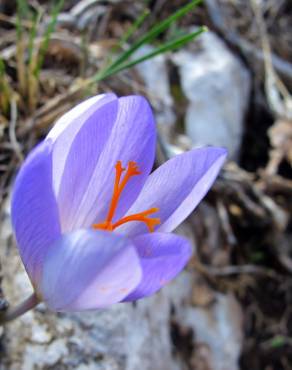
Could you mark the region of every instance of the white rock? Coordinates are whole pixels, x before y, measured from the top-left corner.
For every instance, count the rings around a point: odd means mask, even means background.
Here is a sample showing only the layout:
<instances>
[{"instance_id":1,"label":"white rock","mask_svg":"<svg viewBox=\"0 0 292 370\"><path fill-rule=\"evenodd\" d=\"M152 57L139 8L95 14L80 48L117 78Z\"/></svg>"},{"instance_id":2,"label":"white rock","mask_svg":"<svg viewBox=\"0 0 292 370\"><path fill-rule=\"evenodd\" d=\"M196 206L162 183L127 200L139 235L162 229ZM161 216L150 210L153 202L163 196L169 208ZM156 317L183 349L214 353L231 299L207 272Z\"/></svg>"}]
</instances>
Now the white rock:
<instances>
[{"instance_id":1,"label":"white rock","mask_svg":"<svg viewBox=\"0 0 292 370\"><path fill-rule=\"evenodd\" d=\"M36 345L34 346L27 346L24 354L22 363L21 370L33 370L37 367L42 369L47 366L51 366L55 365L64 357L68 355L68 350L66 345L66 341L63 339L58 339L47 346Z\"/></svg>"},{"instance_id":2,"label":"white rock","mask_svg":"<svg viewBox=\"0 0 292 370\"><path fill-rule=\"evenodd\" d=\"M176 118L173 109L173 100L170 91L169 77L168 76L167 60L165 55L159 55L152 59L137 65L136 68L146 86L151 103L155 110L155 117L158 124L166 136L170 136L170 132L174 125ZM134 55L134 59L141 57L153 51L154 47L150 45L143 45Z\"/></svg>"},{"instance_id":3,"label":"white rock","mask_svg":"<svg viewBox=\"0 0 292 370\"><path fill-rule=\"evenodd\" d=\"M192 328L195 335L196 343L204 344L208 350L206 354L209 365L212 370L239 370L239 361L243 340L242 326L243 314L240 306L233 295L225 295L217 293L215 296L215 302L207 307L186 307L185 311L179 313L180 322L187 327Z\"/></svg>"},{"instance_id":4,"label":"white rock","mask_svg":"<svg viewBox=\"0 0 292 370\"><path fill-rule=\"evenodd\" d=\"M189 50L183 49L173 55L173 62L178 66L181 79L181 84L183 92L189 101L189 105L187 110L185 119L186 131L191 138L194 146L207 145L215 145L227 147L231 159L237 159L239 155L243 131L243 121L249 98L251 80L249 72L238 58L234 56L222 41L213 32L207 32L199 37L198 41L200 48L196 50Z\"/></svg>"},{"instance_id":5,"label":"white rock","mask_svg":"<svg viewBox=\"0 0 292 370\"><path fill-rule=\"evenodd\" d=\"M32 332L31 339L33 342L41 344L48 343L51 341L52 337L51 333L49 333L48 328L47 329L46 325L37 325L32 327Z\"/></svg>"}]
</instances>

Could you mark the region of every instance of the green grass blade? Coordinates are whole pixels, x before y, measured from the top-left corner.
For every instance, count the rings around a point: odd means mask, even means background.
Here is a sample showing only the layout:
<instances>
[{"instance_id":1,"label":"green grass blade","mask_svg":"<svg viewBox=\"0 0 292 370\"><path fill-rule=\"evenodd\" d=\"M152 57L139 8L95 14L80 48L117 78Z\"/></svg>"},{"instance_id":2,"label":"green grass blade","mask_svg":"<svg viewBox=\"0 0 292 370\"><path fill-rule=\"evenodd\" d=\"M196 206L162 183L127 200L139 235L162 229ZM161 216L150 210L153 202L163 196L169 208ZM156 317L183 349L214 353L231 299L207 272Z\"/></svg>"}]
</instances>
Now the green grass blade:
<instances>
[{"instance_id":1,"label":"green grass blade","mask_svg":"<svg viewBox=\"0 0 292 370\"><path fill-rule=\"evenodd\" d=\"M28 4L26 0L17 0L17 4L18 12L20 15L25 17L27 16L29 12L29 8Z\"/></svg>"},{"instance_id":2,"label":"green grass blade","mask_svg":"<svg viewBox=\"0 0 292 370\"><path fill-rule=\"evenodd\" d=\"M188 4L181 8L173 14L158 24L154 26L143 36L139 39L126 51L114 61L112 65L107 70L113 69L125 62L134 52L144 44L151 42L155 38L161 33L167 29L168 29L171 24L179 19L188 13L199 4L203 0L193 0Z\"/></svg>"},{"instance_id":3,"label":"green grass blade","mask_svg":"<svg viewBox=\"0 0 292 370\"><path fill-rule=\"evenodd\" d=\"M23 35L24 31L22 21L28 17L29 13L29 9L28 4L26 0L17 0L17 4L16 27L16 32L17 36L16 45L16 55L17 71L17 75L19 86L19 90L21 94L25 95L26 87L26 77L25 54L25 47L23 39Z\"/></svg>"},{"instance_id":4,"label":"green grass blade","mask_svg":"<svg viewBox=\"0 0 292 370\"><path fill-rule=\"evenodd\" d=\"M102 80L105 78L141 63L154 57L158 55L166 52L175 50L183 46L187 43L194 39L207 30L207 28L203 26L196 31L192 33L185 35L181 36L162 45L157 48L151 52L139 58L129 62L116 67L116 68L108 70L103 73L99 73L93 77L93 81L97 82Z\"/></svg>"},{"instance_id":5,"label":"green grass blade","mask_svg":"<svg viewBox=\"0 0 292 370\"><path fill-rule=\"evenodd\" d=\"M125 33L120 40L118 44L120 46L124 45L134 33L138 30L150 13L149 9L145 9L142 13L136 20L129 28Z\"/></svg>"},{"instance_id":6,"label":"green grass blade","mask_svg":"<svg viewBox=\"0 0 292 370\"><path fill-rule=\"evenodd\" d=\"M8 80L6 75L5 64L2 58L0 56L0 112L2 109L3 114L6 115L9 113L9 104L12 93Z\"/></svg>"},{"instance_id":7,"label":"green grass blade","mask_svg":"<svg viewBox=\"0 0 292 370\"><path fill-rule=\"evenodd\" d=\"M17 8L16 25L17 39L19 40L22 36L23 27L22 26L22 19L23 19L27 17L29 13L29 9L28 4L26 0L17 0Z\"/></svg>"},{"instance_id":8,"label":"green grass blade","mask_svg":"<svg viewBox=\"0 0 292 370\"><path fill-rule=\"evenodd\" d=\"M0 56L0 77L3 77L5 73L5 65L3 60Z\"/></svg>"},{"instance_id":9,"label":"green grass blade","mask_svg":"<svg viewBox=\"0 0 292 370\"><path fill-rule=\"evenodd\" d=\"M64 4L64 0L59 0L54 6L51 13L51 18L47 28L45 32L43 40L41 44L36 68L34 72L35 73L35 77L37 78L40 72L40 70L43 64L46 51L47 51L51 35L53 32L55 28L57 20L57 17L61 10Z\"/></svg>"},{"instance_id":10,"label":"green grass blade","mask_svg":"<svg viewBox=\"0 0 292 370\"><path fill-rule=\"evenodd\" d=\"M16 29L17 41L19 41L21 39L22 35L22 31L23 27L22 29L21 17L19 13L20 12L17 12L16 21Z\"/></svg>"},{"instance_id":11,"label":"green grass blade","mask_svg":"<svg viewBox=\"0 0 292 370\"><path fill-rule=\"evenodd\" d=\"M32 27L29 34L28 53L29 59L28 57L28 62L29 66L31 64L34 48L34 43L37 33L37 29L40 22L42 15L40 11L39 13L35 15L33 20Z\"/></svg>"}]
</instances>

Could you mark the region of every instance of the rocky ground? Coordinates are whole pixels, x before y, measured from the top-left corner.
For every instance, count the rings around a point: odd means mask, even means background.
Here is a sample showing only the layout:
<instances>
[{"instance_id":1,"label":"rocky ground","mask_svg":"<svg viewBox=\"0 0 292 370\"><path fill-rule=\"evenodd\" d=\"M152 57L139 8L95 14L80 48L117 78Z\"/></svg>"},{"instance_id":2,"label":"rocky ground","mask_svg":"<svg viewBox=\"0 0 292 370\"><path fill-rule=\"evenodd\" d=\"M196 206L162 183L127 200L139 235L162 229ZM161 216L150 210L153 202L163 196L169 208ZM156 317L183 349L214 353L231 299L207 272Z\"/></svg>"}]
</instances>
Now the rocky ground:
<instances>
[{"instance_id":1,"label":"rocky ground","mask_svg":"<svg viewBox=\"0 0 292 370\"><path fill-rule=\"evenodd\" d=\"M119 94L140 93L148 97L155 111L159 132L157 163L161 163L169 157L197 145L225 145L230 152L229 160L209 195L178 231L192 240L194 255L187 269L172 283L155 296L133 304L121 304L105 311L77 314L53 314L42 306L0 329L0 370L56 369L159 370L287 370L292 368L292 276L291 224L292 186L292 106L289 91L292 85L291 5L289 0L263 2L234 0L208 0L183 19L176 27L191 29L204 23L211 30L194 42L176 52L160 56L105 81L88 93L112 90ZM16 250L10 224L9 197L13 178L24 156L48 131L56 118L83 97L70 92L70 86L94 73L112 41L121 36L145 6L143 1L82 1L66 1L49 45L41 75L40 99L33 114L20 105L17 117L0 113L0 256L2 287L0 294L0 309L17 302L30 293L31 288ZM16 81L15 64L15 7L12 1L2 1L0 5L0 53L6 64L12 85ZM187 1L180 0L147 2L151 12L140 32L152 22L161 20ZM153 49L154 45L146 45L136 53L141 56ZM48 2L40 1L32 4L47 11Z\"/></svg>"}]
</instances>

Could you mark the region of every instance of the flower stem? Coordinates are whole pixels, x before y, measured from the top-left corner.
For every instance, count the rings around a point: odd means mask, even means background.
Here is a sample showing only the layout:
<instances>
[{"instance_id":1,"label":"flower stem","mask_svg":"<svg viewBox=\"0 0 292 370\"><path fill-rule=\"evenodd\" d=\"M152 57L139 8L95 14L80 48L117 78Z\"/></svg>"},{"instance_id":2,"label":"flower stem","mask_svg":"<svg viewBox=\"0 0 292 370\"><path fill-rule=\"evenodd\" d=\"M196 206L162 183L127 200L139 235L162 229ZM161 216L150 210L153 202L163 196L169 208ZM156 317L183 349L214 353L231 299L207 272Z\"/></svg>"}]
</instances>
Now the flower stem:
<instances>
[{"instance_id":1,"label":"flower stem","mask_svg":"<svg viewBox=\"0 0 292 370\"><path fill-rule=\"evenodd\" d=\"M38 305L39 301L40 302L35 293L34 293L24 301L17 306L13 308L10 308L2 313L0 313L0 325L4 324L12 320L13 320L22 315L33 308Z\"/></svg>"}]
</instances>

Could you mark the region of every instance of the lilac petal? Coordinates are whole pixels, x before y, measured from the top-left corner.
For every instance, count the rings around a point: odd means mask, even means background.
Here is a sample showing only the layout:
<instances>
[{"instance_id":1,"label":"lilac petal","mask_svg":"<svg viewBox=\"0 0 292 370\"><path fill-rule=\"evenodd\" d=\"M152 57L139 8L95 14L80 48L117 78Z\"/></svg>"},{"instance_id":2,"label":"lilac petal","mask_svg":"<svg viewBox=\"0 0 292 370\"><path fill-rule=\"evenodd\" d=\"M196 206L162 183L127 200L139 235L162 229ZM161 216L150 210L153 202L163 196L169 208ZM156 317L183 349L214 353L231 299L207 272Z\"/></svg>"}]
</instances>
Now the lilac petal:
<instances>
[{"instance_id":1,"label":"lilac petal","mask_svg":"<svg viewBox=\"0 0 292 370\"><path fill-rule=\"evenodd\" d=\"M116 234L104 231L96 231L83 229L64 235L52 245L45 259L42 279L39 289L44 300L53 311L77 311L103 308L120 301L139 284L142 274L138 255L132 243L127 239Z\"/></svg>"},{"instance_id":2,"label":"lilac petal","mask_svg":"<svg viewBox=\"0 0 292 370\"><path fill-rule=\"evenodd\" d=\"M227 152L225 149L216 147L206 147L195 149L175 157L164 164L151 174L148 179L138 198L129 211L128 215L137 213L150 208L158 207L159 211L152 216L159 217L162 223L154 231L165 232L170 232L176 228L194 209L205 195L215 180L227 156ZM145 225L140 222L131 222L116 230L131 236L146 232Z\"/></svg>"},{"instance_id":3,"label":"lilac petal","mask_svg":"<svg viewBox=\"0 0 292 370\"><path fill-rule=\"evenodd\" d=\"M119 99L119 105L117 119L107 144L100 158L83 199L78 212L76 214L75 228L84 227L89 227L94 223L98 223L104 221L110 205L114 185L115 175L115 164L120 160L125 168L129 161L136 161L142 174L132 178L126 186L121 196L115 216L115 219L120 218L127 210L136 199L144 184L152 168L154 159L156 134L154 120L150 106L144 98L139 96L129 96Z\"/></svg>"},{"instance_id":4,"label":"lilac petal","mask_svg":"<svg viewBox=\"0 0 292 370\"><path fill-rule=\"evenodd\" d=\"M135 290L128 295L123 301L133 301L153 294L174 278L185 266L191 255L191 247L188 240L173 234L153 233L151 234L146 234L135 237L133 240L137 250L142 268L142 280Z\"/></svg>"},{"instance_id":5,"label":"lilac petal","mask_svg":"<svg viewBox=\"0 0 292 370\"><path fill-rule=\"evenodd\" d=\"M40 271L42 267L44 255L49 247L60 235L60 228L57 204L52 187L52 142L46 141L40 144L33 150L24 163L21 168L16 179L12 196L12 222L20 254L29 275L34 284L38 279Z\"/></svg>"},{"instance_id":6,"label":"lilac petal","mask_svg":"<svg viewBox=\"0 0 292 370\"><path fill-rule=\"evenodd\" d=\"M117 115L118 101L116 98L100 107L88 117L76 135L70 148L66 161L62 177L61 184L58 196L58 200L62 230L67 232L73 230L73 221L78 209L80 203L86 190L99 158L109 137Z\"/></svg>"},{"instance_id":7,"label":"lilac petal","mask_svg":"<svg viewBox=\"0 0 292 370\"><path fill-rule=\"evenodd\" d=\"M70 150L73 141L76 135L85 122L91 117L97 113L102 106L118 98L113 94L101 94L103 95L98 95L84 101L73 108L59 119L46 137L54 142L53 163L53 182L55 193L58 194L62 176L67 156Z\"/></svg>"}]
</instances>

